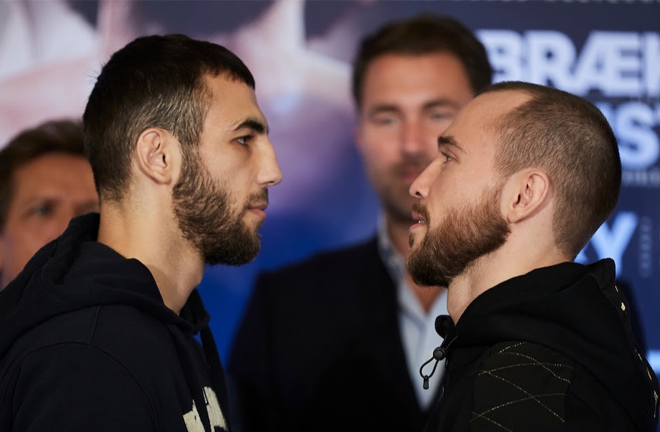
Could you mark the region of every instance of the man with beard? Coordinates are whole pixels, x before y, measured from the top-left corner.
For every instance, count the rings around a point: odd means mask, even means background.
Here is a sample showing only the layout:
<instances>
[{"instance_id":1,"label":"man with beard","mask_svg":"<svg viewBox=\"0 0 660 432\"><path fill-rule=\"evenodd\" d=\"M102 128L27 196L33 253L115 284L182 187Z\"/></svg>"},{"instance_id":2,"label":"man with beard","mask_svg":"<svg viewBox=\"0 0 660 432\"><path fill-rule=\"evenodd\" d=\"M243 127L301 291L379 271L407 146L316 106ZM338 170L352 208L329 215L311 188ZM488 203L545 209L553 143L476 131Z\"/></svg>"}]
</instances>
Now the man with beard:
<instances>
[{"instance_id":1,"label":"man with beard","mask_svg":"<svg viewBox=\"0 0 660 432\"><path fill-rule=\"evenodd\" d=\"M447 127L460 108L491 82L492 72L484 47L468 28L452 18L425 14L387 24L362 40L354 64L352 90L359 116L355 136L368 176L383 206L378 233L362 244L316 256L303 263L260 277L233 345L228 370L237 391L245 431L422 431L429 410L437 399L442 373L438 372L425 391L418 369L439 342L433 326L435 317L446 310L446 295L444 287L418 287L404 271L404 259L409 252L408 237L413 199L407 193L412 182L437 154L437 137Z\"/></svg>"},{"instance_id":2,"label":"man with beard","mask_svg":"<svg viewBox=\"0 0 660 432\"><path fill-rule=\"evenodd\" d=\"M253 77L242 61L224 47L179 35L140 37L114 54L103 68L92 91L84 113L85 145L100 198L100 213L76 217L61 237L42 248L0 296L0 430L115 431L228 431L228 406L222 367L208 325L208 318L195 287L201 281L206 264L242 264L254 258L260 247L258 230L264 220L268 199L267 188L278 183L282 177L267 132L267 123L255 99ZM195 338L201 332L201 346Z\"/></svg>"},{"instance_id":3,"label":"man with beard","mask_svg":"<svg viewBox=\"0 0 660 432\"><path fill-rule=\"evenodd\" d=\"M616 140L605 118L595 106L581 98L562 91L526 83L514 82L496 84L465 106L438 141L440 154L412 184L410 192L419 199L412 216L418 222L410 227L411 252L406 265L414 280L421 285L446 285L448 289L448 314L437 319L436 327L445 340L434 352L435 361L447 360L444 398L431 415L426 431L482 431L501 430L524 431L655 431L657 420L658 382L635 342L630 325L629 304L616 285L614 263L609 258L585 267L572 261L616 206L620 188L621 166Z\"/></svg>"}]
</instances>

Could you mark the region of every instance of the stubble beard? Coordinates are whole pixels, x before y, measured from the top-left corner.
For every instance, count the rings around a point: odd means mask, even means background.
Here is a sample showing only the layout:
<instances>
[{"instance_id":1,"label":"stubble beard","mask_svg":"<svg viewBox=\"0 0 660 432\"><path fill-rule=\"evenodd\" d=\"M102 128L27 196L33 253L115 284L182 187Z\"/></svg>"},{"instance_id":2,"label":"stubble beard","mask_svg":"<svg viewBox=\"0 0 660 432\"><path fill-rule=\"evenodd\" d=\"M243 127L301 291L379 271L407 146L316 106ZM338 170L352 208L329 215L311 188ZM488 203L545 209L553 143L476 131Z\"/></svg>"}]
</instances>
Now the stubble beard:
<instances>
[{"instance_id":1,"label":"stubble beard","mask_svg":"<svg viewBox=\"0 0 660 432\"><path fill-rule=\"evenodd\" d=\"M247 210L246 206L239 208L232 206L231 198L227 188L223 188L214 181L198 157L184 156L183 172L180 181L173 189L173 204L175 217L184 238L190 241L203 257L205 263L209 265L226 264L235 266L247 263L254 259L260 250L260 236L257 230L250 230L242 220ZM247 202L267 201L267 190L263 189L262 193L250 196Z\"/></svg>"},{"instance_id":2,"label":"stubble beard","mask_svg":"<svg viewBox=\"0 0 660 432\"><path fill-rule=\"evenodd\" d=\"M454 209L448 213L437 227L428 231L419 246L412 251L406 263L407 269L416 284L424 286L443 286L448 287L455 278L463 273L480 258L498 249L505 243L510 231L498 208L501 187L497 187L485 192L478 204ZM428 224L428 214L425 208L418 203L413 206L414 211L422 215ZM410 239L412 247L413 236Z\"/></svg>"}]
</instances>

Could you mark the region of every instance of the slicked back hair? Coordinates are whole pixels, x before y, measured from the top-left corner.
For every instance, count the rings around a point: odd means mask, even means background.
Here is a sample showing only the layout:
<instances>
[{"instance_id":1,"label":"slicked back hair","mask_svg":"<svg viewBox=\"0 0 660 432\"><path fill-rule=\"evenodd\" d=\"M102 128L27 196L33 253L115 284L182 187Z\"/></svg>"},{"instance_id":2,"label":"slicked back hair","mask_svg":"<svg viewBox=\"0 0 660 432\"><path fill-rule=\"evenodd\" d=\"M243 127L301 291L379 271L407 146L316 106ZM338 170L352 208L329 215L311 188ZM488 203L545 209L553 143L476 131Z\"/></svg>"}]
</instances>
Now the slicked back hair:
<instances>
[{"instance_id":1,"label":"slicked back hair","mask_svg":"<svg viewBox=\"0 0 660 432\"><path fill-rule=\"evenodd\" d=\"M575 258L602 223L606 221L616 206L620 190L622 168L616 138L605 117L596 106L581 97L553 88L523 82L502 82L489 87L485 92L510 91L522 92L529 95L531 99L502 117L495 124L496 133L499 133L496 166L503 176L507 177L525 168L538 168L546 172L556 193L556 205L553 223L555 242L561 251Z\"/></svg>"},{"instance_id":2,"label":"slicked back hair","mask_svg":"<svg viewBox=\"0 0 660 432\"><path fill-rule=\"evenodd\" d=\"M10 205L14 194L14 173L24 165L46 154L57 153L67 154L84 158L83 133L81 120L59 119L47 121L36 126L22 131L15 135L0 152L0 233L4 230Z\"/></svg>"},{"instance_id":3,"label":"slicked back hair","mask_svg":"<svg viewBox=\"0 0 660 432\"><path fill-rule=\"evenodd\" d=\"M121 199L128 186L132 155L140 133L151 127L159 127L172 133L181 143L185 152L195 151L201 134L205 117L211 102L211 93L206 83L207 78L225 74L228 78L242 82L254 89L255 85L253 76L243 62L229 50L219 45L208 42L195 40L183 35L141 36L113 54L102 70L91 93L83 116L85 135L85 151L91 164L100 199L115 200Z\"/></svg>"},{"instance_id":4,"label":"slicked back hair","mask_svg":"<svg viewBox=\"0 0 660 432\"><path fill-rule=\"evenodd\" d=\"M479 93L492 82L493 71L488 59L486 49L469 28L453 18L429 13L422 13L411 18L390 22L362 40L353 63L352 92L356 106L360 109L362 102L362 92L364 85L364 79L368 68L372 61L381 56L389 54L404 55L425 55L437 53L449 53L458 58L463 65L467 74L472 89L475 94Z\"/></svg>"}]
</instances>

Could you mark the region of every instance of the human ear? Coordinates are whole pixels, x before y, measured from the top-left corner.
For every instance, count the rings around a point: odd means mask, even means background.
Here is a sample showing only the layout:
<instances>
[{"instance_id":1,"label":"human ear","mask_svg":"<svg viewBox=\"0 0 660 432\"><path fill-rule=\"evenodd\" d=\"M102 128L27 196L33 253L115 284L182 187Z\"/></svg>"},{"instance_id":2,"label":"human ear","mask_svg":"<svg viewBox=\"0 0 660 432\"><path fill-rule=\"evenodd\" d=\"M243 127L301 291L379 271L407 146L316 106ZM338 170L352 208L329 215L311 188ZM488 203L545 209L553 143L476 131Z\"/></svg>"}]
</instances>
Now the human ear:
<instances>
[{"instance_id":1,"label":"human ear","mask_svg":"<svg viewBox=\"0 0 660 432\"><path fill-rule=\"evenodd\" d=\"M550 190L550 183L549 178L545 172L538 170L524 170L513 175L506 183L503 190L503 196L504 214L509 223L515 223L524 220L542 210L548 203L548 198Z\"/></svg>"},{"instance_id":2,"label":"human ear","mask_svg":"<svg viewBox=\"0 0 660 432\"><path fill-rule=\"evenodd\" d=\"M172 182L174 171L173 171L176 152L178 152L178 141L168 132L159 128L149 128L142 132L138 138L136 156L138 167L142 173L153 181L159 184L168 184Z\"/></svg>"}]
</instances>

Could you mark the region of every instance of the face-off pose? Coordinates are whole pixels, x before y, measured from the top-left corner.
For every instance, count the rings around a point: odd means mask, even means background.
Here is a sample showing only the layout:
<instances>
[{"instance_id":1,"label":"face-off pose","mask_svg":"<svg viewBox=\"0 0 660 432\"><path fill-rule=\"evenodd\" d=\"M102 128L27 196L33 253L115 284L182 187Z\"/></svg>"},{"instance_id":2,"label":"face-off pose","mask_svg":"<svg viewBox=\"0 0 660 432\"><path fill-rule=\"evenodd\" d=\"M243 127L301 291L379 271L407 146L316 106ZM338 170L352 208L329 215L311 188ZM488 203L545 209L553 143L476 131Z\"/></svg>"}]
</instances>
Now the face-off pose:
<instances>
[{"instance_id":1,"label":"face-off pose","mask_svg":"<svg viewBox=\"0 0 660 432\"><path fill-rule=\"evenodd\" d=\"M236 385L246 431L311 431L338 430L421 431L431 407L438 398L442 372L438 371L425 391L417 371L439 341L433 325L435 316L446 311L446 290L442 287L418 287L405 272L404 261L409 252L408 237L413 199L408 193L411 183L437 155L437 138L448 126L461 107L491 82L492 70L483 46L469 29L452 18L433 15L421 15L386 24L361 40L353 67L352 89L358 116L355 138L366 173L383 207L378 232L362 244L322 254L301 264L260 276L234 343L228 369Z\"/></svg>"},{"instance_id":2,"label":"face-off pose","mask_svg":"<svg viewBox=\"0 0 660 432\"><path fill-rule=\"evenodd\" d=\"M229 429L224 373L208 325L209 318L195 288L201 281L206 263L239 265L254 258L260 247L258 230L263 223L268 202L267 188L278 183L282 178L268 134L267 122L256 102L253 77L242 61L224 47L179 35L139 37L114 54L100 73L84 113L85 146L100 198L100 213L77 217L58 240L41 249L11 284L0 295L0 354L0 430L108 430L216 431ZM193 336L200 331L203 345Z\"/></svg>"},{"instance_id":3,"label":"face-off pose","mask_svg":"<svg viewBox=\"0 0 660 432\"><path fill-rule=\"evenodd\" d=\"M634 341L626 298L615 285L614 261L607 259L588 266L573 263L574 258L615 208L620 189L621 167L616 140L605 118L594 105L567 92L526 83L498 83L467 104L438 140L439 155L411 186L410 193L419 199L412 214L417 223L410 227L411 253L406 265L415 281L423 285L447 285L449 316L440 316L435 324L445 341L434 351L434 359L448 361L444 397L427 425L427 431L536 430L654 431L657 423L658 384L654 374Z\"/></svg>"}]
</instances>

